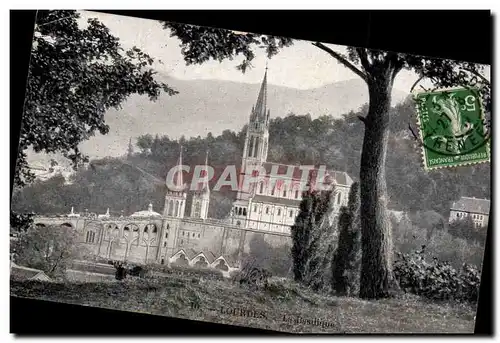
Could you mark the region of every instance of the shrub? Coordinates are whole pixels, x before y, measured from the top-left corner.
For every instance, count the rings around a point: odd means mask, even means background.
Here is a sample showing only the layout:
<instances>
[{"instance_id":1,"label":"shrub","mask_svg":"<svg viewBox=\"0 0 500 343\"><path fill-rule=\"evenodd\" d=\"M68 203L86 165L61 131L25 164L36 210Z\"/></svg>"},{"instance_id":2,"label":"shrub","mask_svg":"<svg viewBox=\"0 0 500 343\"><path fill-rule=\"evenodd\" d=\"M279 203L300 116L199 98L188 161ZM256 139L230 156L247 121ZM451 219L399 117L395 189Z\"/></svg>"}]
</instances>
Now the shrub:
<instances>
[{"instance_id":1,"label":"shrub","mask_svg":"<svg viewBox=\"0 0 500 343\"><path fill-rule=\"evenodd\" d=\"M21 232L11 246L15 261L20 265L42 270L48 275L53 278L64 278L67 267L71 265L72 261L79 258L86 253L85 249L80 248L77 243L78 237L76 231L60 226L43 226L33 227L26 231Z\"/></svg>"},{"instance_id":2,"label":"shrub","mask_svg":"<svg viewBox=\"0 0 500 343\"><path fill-rule=\"evenodd\" d=\"M425 246L422 246L422 249L408 254L397 253L397 259L394 264L394 273L402 290L406 292L423 296L430 299L441 300L454 300L462 302L469 302L473 303L477 302L480 282L480 272L475 266L464 264L460 270L456 270L449 262L442 262L434 257L430 263L424 258Z\"/></svg>"},{"instance_id":3,"label":"shrub","mask_svg":"<svg viewBox=\"0 0 500 343\"><path fill-rule=\"evenodd\" d=\"M216 269L206 268L199 268L187 266L171 265L171 266L155 264L151 264L146 267L142 267L152 272L158 272L163 273L169 275L181 277L186 278L191 278L195 277L199 278L201 277L205 279L216 280L224 280L224 275L222 271Z\"/></svg>"},{"instance_id":4,"label":"shrub","mask_svg":"<svg viewBox=\"0 0 500 343\"><path fill-rule=\"evenodd\" d=\"M291 252L294 280L297 282L312 286L318 283L321 284L325 273L323 260L329 245L323 243L328 239L323 239L322 234L328 234L330 230L328 223L328 218L331 209L333 189L326 191L308 190L303 193L300 205L300 211L291 229L292 247ZM307 183L310 185L311 180Z\"/></svg>"},{"instance_id":5,"label":"shrub","mask_svg":"<svg viewBox=\"0 0 500 343\"><path fill-rule=\"evenodd\" d=\"M253 260L259 268L263 268L267 269L275 275L286 276L291 268L292 261L291 254L291 247L287 245L284 245L276 247L266 242L263 234L254 234L249 243L249 255L241 259L244 263L248 260Z\"/></svg>"},{"instance_id":6,"label":"shrub","mask_svg":"<svg viewBox=\"0 0 500 343\"><path fill-rule=\"evenodd\" d=\"M455 269L460 269L463 264L472 264L480 268L482 263L484 252L484 245L476 241L468 241L462 238L458 238L445 230L439 229L434 230L433 235L428 235L428 231L423 228L412 223L405 215L398 224L393 225L394 250L403 253L410 253L418 249L423 245L426 245L425 254L427 258L437 257L440 261L450 261Z\"/></svg>"},{"instance_id":7,"label":"shrub","mask_svg":"<svg viewBox=\"0 0 500 343\"><path fill-rule=\"evenodd\" d=\"M338 224L340 228L338 246L332 262L332 278L331 280L332 288L337 294L342 295L352 294L357 292L359 288L359 279L361 260L361 236L359 212L360 201L359 196L359 183L354 183L351 187L348 200L348 206L341 206L339 220Z\"/></svg>"},{"instance_id":8,"label":"shrub","mask_svg":"<svg viewBox=\"0 0 500 343\"><path fill-rule=\"evenodd\" d=\"M239 283L240 280L242 275L241 270L234 270L229 273L229 280L233 283Z\"/></svg>"},{"instance_id":9,"label":"shrub","mask_svg":"<svg viewBox=\"0 0 500 343\"><path fill-rule=\"evenodd\" d=\"M240 285L245 285L251 288L258 288L262 287L267 288L269 279L272 275L267 269L263 268L256 267L251 263L247 263L242 269L239 275L239 279L238 281Z\"/></svg>"}]
</instances>

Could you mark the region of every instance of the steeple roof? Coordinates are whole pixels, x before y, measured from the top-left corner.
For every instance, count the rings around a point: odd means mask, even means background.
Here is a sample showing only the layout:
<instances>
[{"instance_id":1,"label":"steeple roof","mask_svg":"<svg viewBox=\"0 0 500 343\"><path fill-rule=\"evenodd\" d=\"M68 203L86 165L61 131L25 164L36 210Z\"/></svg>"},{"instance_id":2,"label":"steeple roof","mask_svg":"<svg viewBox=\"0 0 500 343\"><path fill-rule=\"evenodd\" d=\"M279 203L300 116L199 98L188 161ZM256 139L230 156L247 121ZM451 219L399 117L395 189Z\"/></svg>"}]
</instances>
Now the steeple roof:
<instances>
[{"instance_id":1,"label":"steeple roof","mask_svg":"<svg viewBox=\"0 0 500 343\"><path fill-rule=\"evenodd\" d=\"M209 178L208 171L208 149L206 153L205 165L205 169L201 171L201 173L200 177L203 177L204 179L203 181L198 184L196 189L197 189L198 192L210 192L209 185L209 181L208 176Z\"/></svg>"},{"instance_id":2,"label":"steeple roof","mask_svg":"<svg viewBox=\"0 0 500 343\"><path fill-rule=\"evenodd\" d=\"M262 121L266 119L267 105L267 64L265 73L258 96L256 105L253 111L254 118L258 120L258 121Z\"/></svg>"},{"instance_id":3,"label":"steeple roof","mask_svg":"<svg viewBox=\"0 0 500 343\"><path fill-rule=\"evenodd\" d=\"M173 183L174 189L170 189L173 191L179 192L183 192L185 188L185 186L183 180L182 159L182 146L180 146L180 152L178 165L176 167L175 173L173 179Z\"/></svg>"}]
</instances>

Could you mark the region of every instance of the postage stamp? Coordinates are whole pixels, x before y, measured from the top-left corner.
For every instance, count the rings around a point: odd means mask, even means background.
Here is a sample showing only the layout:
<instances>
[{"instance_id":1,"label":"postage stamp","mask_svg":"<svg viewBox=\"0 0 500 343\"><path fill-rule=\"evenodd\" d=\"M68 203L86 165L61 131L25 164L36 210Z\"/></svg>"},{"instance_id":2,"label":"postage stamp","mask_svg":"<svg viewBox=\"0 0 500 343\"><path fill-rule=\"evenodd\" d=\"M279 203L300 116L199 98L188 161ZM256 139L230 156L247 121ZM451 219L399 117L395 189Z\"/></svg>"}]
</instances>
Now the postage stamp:
<instances>
[{"instance_id":1,"label":"postage stamp","mask_svg":"<svg viewBox=\"0 0 500 343\"><path fill-rule=\"evenodd\" d=\"M426 170L448 167L453 167L481 163L490 161L489 132L483 109L481 96L478 88L464 87L459 88L427 91L414 94L414 98L416 102L417 114L423 161Z\"/></svg>"}]
</instances>

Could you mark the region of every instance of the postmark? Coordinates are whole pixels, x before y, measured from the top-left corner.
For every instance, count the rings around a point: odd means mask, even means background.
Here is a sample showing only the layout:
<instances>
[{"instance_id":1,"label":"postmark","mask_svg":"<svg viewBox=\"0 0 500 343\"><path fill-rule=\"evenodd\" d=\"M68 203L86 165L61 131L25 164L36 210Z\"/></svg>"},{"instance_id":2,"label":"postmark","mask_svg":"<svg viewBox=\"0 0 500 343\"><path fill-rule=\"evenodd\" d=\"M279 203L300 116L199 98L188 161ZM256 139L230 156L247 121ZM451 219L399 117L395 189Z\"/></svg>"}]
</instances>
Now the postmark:
<instances>
[{"instance_id":1,"label":"postmark","mask_svg":"<svg viewBox=\"0 0 500 343\"><path fill-rule=\"evenodd\" d=\"M414 93L413 97L416 103L417 120L421 144L423 163L426 170L448 167L454 167L479 163L490 162L489 132L484 113L481 94L479 89L471 87L459 87L459 88L435 90Z\"/></svg>"}]
</instances>

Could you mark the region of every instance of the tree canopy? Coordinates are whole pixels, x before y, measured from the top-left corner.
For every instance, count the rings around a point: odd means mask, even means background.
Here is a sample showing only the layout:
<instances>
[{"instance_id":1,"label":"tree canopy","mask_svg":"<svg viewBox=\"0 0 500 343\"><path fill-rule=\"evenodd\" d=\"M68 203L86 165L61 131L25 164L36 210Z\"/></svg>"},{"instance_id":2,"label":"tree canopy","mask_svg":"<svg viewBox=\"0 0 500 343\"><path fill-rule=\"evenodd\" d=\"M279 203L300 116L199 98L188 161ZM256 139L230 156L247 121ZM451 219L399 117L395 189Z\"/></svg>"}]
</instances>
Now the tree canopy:
<instances>
[{"instance_id":1,"label":"tree canopy","mask_svg":"<svg viewBox=\"0 0 500 343\"><path fill-rule=\"evenodd\" d=\"M163 91L173 96L177 92L165 84L157 82L154 78L155 71L151 68L154 59L136 47L126 51L121 47L119 39L111 34L108 28L96 19L89 19L84 28L79 25L79 12L72 10L38 11L33 41L19 146L19 153L14 181L16 186L23 186L34 179L26 160L26 149L31 148L36 152L61 153L72 161L75 166L87 160L78 147L81 142L86 140L96 133L106 134L109 129L104 120L104 114L109 108L118 107L131 94L147 95L151 100L155 100Z\"/></svg>"}]
</instances>

